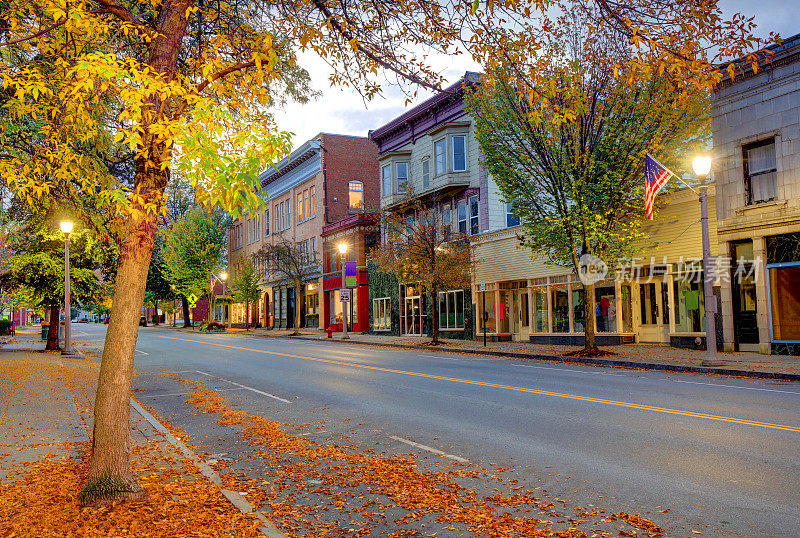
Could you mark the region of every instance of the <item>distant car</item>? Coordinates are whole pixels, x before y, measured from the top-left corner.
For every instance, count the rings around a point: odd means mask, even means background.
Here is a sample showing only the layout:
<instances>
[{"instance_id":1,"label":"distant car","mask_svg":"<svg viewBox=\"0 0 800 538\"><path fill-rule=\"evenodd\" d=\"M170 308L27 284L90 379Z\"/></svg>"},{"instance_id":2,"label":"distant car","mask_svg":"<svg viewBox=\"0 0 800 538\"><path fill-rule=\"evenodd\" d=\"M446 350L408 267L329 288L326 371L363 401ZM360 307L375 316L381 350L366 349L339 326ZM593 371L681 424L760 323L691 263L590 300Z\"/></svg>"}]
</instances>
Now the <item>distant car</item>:
<instances>
[{"instance_id":1,"label":"distant car","mask_svg":"<svg viewBox=\"0 0 800 538\"><path fill-rule=\"evenodd\" d=\"M139 326L147 326L146 317L144 316L140 316Z\"/></svg>"}]
</instances>

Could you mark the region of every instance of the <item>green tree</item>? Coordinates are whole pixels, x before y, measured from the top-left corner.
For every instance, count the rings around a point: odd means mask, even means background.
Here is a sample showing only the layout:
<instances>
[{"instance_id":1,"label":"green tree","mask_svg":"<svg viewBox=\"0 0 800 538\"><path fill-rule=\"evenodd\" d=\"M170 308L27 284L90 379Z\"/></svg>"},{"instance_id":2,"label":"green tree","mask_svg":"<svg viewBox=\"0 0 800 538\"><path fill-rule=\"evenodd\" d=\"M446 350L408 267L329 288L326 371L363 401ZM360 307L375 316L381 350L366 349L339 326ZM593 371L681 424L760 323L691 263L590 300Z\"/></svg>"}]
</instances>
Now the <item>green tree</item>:
<instances>
[{"instance_id":1,"label":"green tree","mask_svg":"<svg viewBox=\"0 0 800 538\"><path fill-rule=\"evenodd\" d=\"M163 255L164 243L165 238L163 234L157 234L154 240L155 245L151 259L147 277L146 292L146 299L149 292L153 306L157 310L160 301L166 302L173 301L176 297L175 289L173 289L173 283L169 281L169 276L165 268L165 263Z\"/></svg>"},{"instance_id":2,"label":"green tree","mask_svg":"<svg viewBox=\"0 0 800 538\"><path fill-rule=\"evenodd\" d=\"M439 291L470 287L473 264L472 251L468 238L452 229L452 222L445 222L438 207L424 204L420 199L415 199L412 192L407 189L407 199L399 208L382 214L382 227L387 230L388 239L372 252L372 259L381 272L392 274L402 283L413 283L429 294L432 307L432 345L439 345Z\"/></svg>"},{"instance_id":3,"label":"green tree","mask_svg":"<svg viewBox=\"0 0 800 538\"><path fill-rule=\"evenodd\" d=\"M241 257L235 264L233 273L231 277L231 283L234 290L233 296L235 301L240 303L244 303L246 315L245 326L246 330L249 330L250 321L249 310L250 305L256 303L260 299L261 293L259 283L261 279L256 266L252 259L245 257Z\"/></svg>"},{"instance_id":4,"label":"green tree","mask_svg":"<svg viewBox=\"0 0 800 538\"><path fill-rule=\"evenodd\" d=\"M212 307L213 293L210 289L212 273L217 273L223 265L226 253L227 227L230 222L230 216L219 210L211 211L201 208L193 208L182 218L174 222L171 228L162 231L164 242L163 253L165 281L174 286L184 298L192 294L198 297L205 297ZM184 321L188 325L188 315Z\"/></svg>"},{"instance_id":5,"label":"green tree","mask_svg":"<svg viewBox=\"0 0 800 538\"><path fill-rule=\"evenodd\" d=\"M0 278L1 288L29 296L33 307L50 308L50 326L46 349L51 350L58 349L58 329L60 308L64 300L64 242L62 232L57 232L51 222L46 221L35 228L28 228L22 239L12 245L13 254L8 260L8 269ZM72 300L76 303L92 303L102 297L102 287L98 275L101 269L101 261L96 257L98 250L90 232L76 227L70 238L70 279Z\"/></svg>"},{"instance_id":6,"label":"green tree","mask_svg":"<svg viewBox=\"0 0 800 538\"><path fill-rule=\"evenodd\" d=\"M588 51L598 47L605 55L608 42L585 36L571 50L581 51L576 54L554 54L548 68L548 83L538 90L541 101L530 102L520 97L520 81L512 73L494 74L493 81L473 93L471 107L476 119L476 135L484 156L485 165L524 226L524 236L519 239L537 255L545 254L563 264L571 264L578 275L582 274L581 259L583 255L598 257L611 266L621 257L631 256L644 237L640 227L644 217L644 156L649 151L675 170L682 170L681 163L707 141L709 124L709 99L703 92L680 95L669 76L656 75L627 84L624 72L620 78L610 65L598 64ZM585 354L597 354L594 331L595 307L594 282L582 278L584 284Z\"/></svg>"}]
</instances>

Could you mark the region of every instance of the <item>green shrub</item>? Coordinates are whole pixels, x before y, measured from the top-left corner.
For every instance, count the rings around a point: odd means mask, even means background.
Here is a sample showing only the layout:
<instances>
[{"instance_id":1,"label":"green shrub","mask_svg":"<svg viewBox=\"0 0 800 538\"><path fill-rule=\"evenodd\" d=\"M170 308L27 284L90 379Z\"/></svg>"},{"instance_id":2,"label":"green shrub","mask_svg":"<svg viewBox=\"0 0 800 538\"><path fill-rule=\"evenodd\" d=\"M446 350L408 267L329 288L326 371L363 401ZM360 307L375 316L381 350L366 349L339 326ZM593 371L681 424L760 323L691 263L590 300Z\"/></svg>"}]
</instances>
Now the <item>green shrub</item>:
<instances>
[{"instance_id":1,"label":"green shrub","mask_svg":"<svg viewBox=\"0 0 800 538\"><path fill-rule=\"evenodd\" d=\"M7 319L0 319L0 335L8 335L11 322Z\"/></svg>"}]
</instances>

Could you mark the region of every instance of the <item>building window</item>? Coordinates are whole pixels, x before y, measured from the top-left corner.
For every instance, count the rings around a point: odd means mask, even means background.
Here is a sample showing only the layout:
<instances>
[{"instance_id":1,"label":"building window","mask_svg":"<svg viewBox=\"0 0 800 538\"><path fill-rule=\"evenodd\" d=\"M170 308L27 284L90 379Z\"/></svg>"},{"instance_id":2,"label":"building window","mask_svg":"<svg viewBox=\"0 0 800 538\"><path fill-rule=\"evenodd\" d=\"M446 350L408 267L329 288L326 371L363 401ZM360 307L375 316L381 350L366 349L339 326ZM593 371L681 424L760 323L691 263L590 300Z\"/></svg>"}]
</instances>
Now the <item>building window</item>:
<instances>
[{"instance_id":1,"label":"building window","mask_svg":"<svg viewBox=\"0 0 800 538\"><path fill-rule=\"evenodd\" d=\"M297 222L301 222L304 218L303 205L303 196L302 192L297 193L296 214Z\"/></svg>"},{"instance_id":2,"label":"building window","mask_svg":"<svg viewBox=\"0 0 800 538\"><path fill-rule=\"evenodd\" d=\"M292 204L291 203L291 198L287 198L285 202L286 215L285 224L285 228L289 228L290 227L292 222L291 209Z\"/></svg>"},{"instance_id":3,"label":"building window","mask_svg":"<svg viewBox=\"0 0 800 538\"><path fill-rule=\"evenodd\" d=\"M777 195L777 174L775 137L743 146L745 183L746 188L748 205L776 199Z\"/></svg>"},{"instance_id":4,"label":"building window","mask_svg":"<svg viewBox=\"0 0 800 538\"><path fill-rule=\"evenodd\" d=\"M392 172L391 165L384 165L381 170L381 177L382 195L387 196L393 193L392 184Z\"/></svg>"},{"instance_id":5,"label":"building window","mask_svg":"<svg viewBox=\"0 0 800 538\"><path fill-rule=\"evenodd\" d=\"M519 217L514 214L511 202L506 202L506 223L507 227L511 227L519 225Z\"/></svg>"},{"instance_id":6,"label":"building window","mask_svg":"<svg viewBox=\"0 0 800 538\"><path fill-rule=\"evenodd\" d=\"M398 192L407 192L408 188L408 163L396 163L396 176L397 180Z\"/></svg>"},{"instance_id":7,"label":"building window","mask_svg":"<svg viewBox=\"0 0 800 538\"><path fill-rule=\"evenodd\" d=\"M276 232L277 232L281 231L281 221L280 223L281 208L279 204L275 204L274 212L275 218L275 225L274 227Z\"/></svg>"},{"instance_id":8,"label":"building window","mask_svg":"<svg viewBox=\"0 0 800 538\"><path fill-rule=\"evenodd\" d=\"M458 226L458 230L459 234L467 234L467 210L466 201L462 199L458 201L457 210Z\"/></svg>"},{"instance_id":9,"label":"building window","mask_svg":"<svg viewBox=\"0 0 800 538\"><path fill-rule=\"evenodd\" d=\"M444 174L447 170L447 138L442 138L434 143L434 149L435 171L436 175Z\"/></svg>"},{"instance_id":10,"label":"building window","mask_svg":"<svg viewBox=\"0 0 800 538\"><path fill-rule=\"evenodd\" d=\"M469 197L470 235L476 235L480 232L479 221L479 203L478 205L479 197L476 195Z\"/></svg>"},{"instance_id":11,"label":"building window","mask_svg":"<svg viewBox=\"0 0 800 538\"><path fill-rule=\"evenodd\" d=\"M310 218L311 216L310 208L309 204L310 198L309 189L305 189L303 193L304 198L303 199L303 209L304 219Z\"/></svg>"},{"instance_id":12,"label":"building window","mask_svg":"<svg viewBox=\"0 0 800 538\"><path fill-rule=\"evenodd\" d=\"M315 291L307 291L306 296L306 316L319 314L319 294Z\"/></svg>"},{"instance_id":13,"label":"building window","mask_svg":"<svg viewBox=\"0 0 800 538\"><path fill-rule=\"evenodd\" d=\"M424 191L430 187L430 158L426 158L422 160L422 181Z\"/></svg>"},{"instance_id":14,"label":"building window","mask_svg":"<svg viewBox=\"0 0 800 538\"><path fill-rule=\"evenodd\" d=\"M349 206L350 210L357 211L363 209L363 194L364 187L362 181L349 181Z\"/></svg>"},{"instance_id":15,"label":"building window","mask_svg":"<svg viewBox=\"0 0 800 538\"><path fill-rule=\"evenodd\" d=\"M384 298L377 298L373 300L373 329L377 331L387 331L391 329L391 317L390 300L389 296Z\"/></svg>"},{"instance_id":16,"label":"building window","mask_svg":"<svg viewBox=\"0 0 800 538\"><path fill-rule=\"evenodd\" d=\"M439 293L439 324L441 329L451 330L464 328L464 303L463 290L453 290Z\"/></svg>"},{"instance_id":17,"label":"building window","mask_svg":"<svg viewBox=\"0 0 800 538\"><path fill-rule=\"evenodd\" d=\"M466 137L462 135L452 137L452 157L453 171L466 171Z\"/></svg>"},{"instance_id":18,"label":"building window","mask_svg":"<svg viewBox=\"0 0 800 538\"><path fill-rule=\"evenodd\" d=\"M270 214L269 209L265 209L264 213L263 224L264 222L263 229L264 237L268 236L270 232L269 230L270 218Z\"/></svg>"},{"instance_id":19,"label":"building window","mask_svg":"<svg viewBox=\"0 0 800 538\"><path fill-rule=\"evenodd\" d=\"M315 186L311 186L309 190L310 201L309 212L311 217L314 217L316 214L316 208L315 204L316 200L315 195Z\"/></svg>"},{"instance_id":20,"label":"building window","mask_svg":"<svg viewBox=\"0 0 800 538\"><path fill-rule=\"evenodd\" d=\"M309 241L310 241L310 248L309 246L310 252L311 262L315 262L316 260L316 237L312 237Z\"/></svg>"}]
</instances>

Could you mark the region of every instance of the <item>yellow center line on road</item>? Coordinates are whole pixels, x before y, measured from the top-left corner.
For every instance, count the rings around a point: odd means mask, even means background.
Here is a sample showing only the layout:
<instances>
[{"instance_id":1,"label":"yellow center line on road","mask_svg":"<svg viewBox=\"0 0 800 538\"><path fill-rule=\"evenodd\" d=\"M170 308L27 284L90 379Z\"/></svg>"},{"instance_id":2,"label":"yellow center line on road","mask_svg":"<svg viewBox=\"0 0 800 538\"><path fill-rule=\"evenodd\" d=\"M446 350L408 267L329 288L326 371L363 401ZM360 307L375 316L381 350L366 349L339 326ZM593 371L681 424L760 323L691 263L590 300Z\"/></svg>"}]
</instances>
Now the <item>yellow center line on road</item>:
<instances>
[{"instance_id":1,"label":"yellow center line on road","mask_svg":"<svg viewBox=\"0 0 800 538\"><path fill-rule=\"evenodd\" d=\"M710 420L762 427L800 433L800 427L737 418L640 404L543 390L443 376L380 367L334 360L309 357L305 356L236 346L205 341L164 336L157 336L161 338L196 343L219 347L298 359L362 369L433 379L520 392L616 406Z\"/></svg>"}]
</instances>

